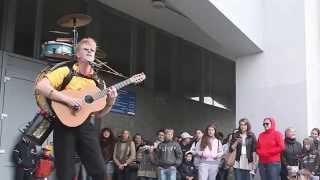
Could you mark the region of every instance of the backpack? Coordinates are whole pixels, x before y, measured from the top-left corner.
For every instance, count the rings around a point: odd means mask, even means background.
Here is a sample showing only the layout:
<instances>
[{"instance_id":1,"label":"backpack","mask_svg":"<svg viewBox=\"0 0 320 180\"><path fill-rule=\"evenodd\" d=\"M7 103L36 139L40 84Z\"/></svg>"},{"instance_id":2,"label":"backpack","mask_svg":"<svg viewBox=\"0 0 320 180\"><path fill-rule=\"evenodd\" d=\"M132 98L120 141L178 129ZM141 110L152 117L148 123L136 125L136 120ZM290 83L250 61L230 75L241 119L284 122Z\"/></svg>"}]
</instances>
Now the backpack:
<instances>
[{"instance_id":1,"label":"backpack","mask_svg":"<svg viewBox=\"0 0 320 180\"><path fill-rule=\"evenodd\" d=\"M50 175L52 172L54 168L53 164L53 160L50 158L45 158L47 159L41 158L40 158L36 165L36 170L35 168L34 176L38 178L42 178L50 176Z\"/></svg>"},{"instance_id":2,"label":"backpack","mask_svg":"<svg viewBox=\"0 0 320 180\"><path fill-rule=\"evenodd\" d=\"M36 148L34 144L26 137L22 136L20 140L18 141L13 150L11 156L13 163L18 167L20 167L30 169L34 169L34 168L36 164Z\"/></svg>"},{"instance_id":3,"label":"backpack","mask_svg":"<svg viewBox=\"0 0 320 180\"><path fill-rule=\"evenodd\" d=\"M74 76L78 76L86 78L88 78L81 75L76 72L73 68L73 65L77 62L75 61L65 61L55 64L50 64L47 66L42 70L40 72L37 76L35 81L35 85L41 80L49 73L59 68L64 66L68 67L70 71L69 72L65 78L64 78L62 83L58 89L59 91L65 89L65 88L69 83L73 77ZM50 103L46 97L40 94L35 90L34 94L36 101L37 104L41 111L45 112L51 115L53 114L50 105ZM96 83L97 87L101 89L105 88L105 82L99 78L97 74L95 74L91 79Z\"/></svg>"}]
</instances>

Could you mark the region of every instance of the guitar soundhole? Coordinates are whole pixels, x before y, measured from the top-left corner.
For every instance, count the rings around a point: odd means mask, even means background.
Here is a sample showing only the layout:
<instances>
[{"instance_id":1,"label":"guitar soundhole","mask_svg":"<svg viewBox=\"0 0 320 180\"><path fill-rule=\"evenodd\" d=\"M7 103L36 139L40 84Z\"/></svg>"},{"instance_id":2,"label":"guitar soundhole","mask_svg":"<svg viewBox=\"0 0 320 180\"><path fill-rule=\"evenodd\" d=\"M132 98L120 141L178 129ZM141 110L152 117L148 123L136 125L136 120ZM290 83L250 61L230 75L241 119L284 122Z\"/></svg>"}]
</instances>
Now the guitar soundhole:
<instances>
[{"instance_id":1,"label":"guitar soundhole","mask_svg":"<svg viewBox=\"0 0 320 180\"><path fill-rule=\"evenodd\" d=\"M93 103L94 100L92 96L88 95L85 96L85 101L88 105L89 104Z\"/></svg>"}]
</instances>

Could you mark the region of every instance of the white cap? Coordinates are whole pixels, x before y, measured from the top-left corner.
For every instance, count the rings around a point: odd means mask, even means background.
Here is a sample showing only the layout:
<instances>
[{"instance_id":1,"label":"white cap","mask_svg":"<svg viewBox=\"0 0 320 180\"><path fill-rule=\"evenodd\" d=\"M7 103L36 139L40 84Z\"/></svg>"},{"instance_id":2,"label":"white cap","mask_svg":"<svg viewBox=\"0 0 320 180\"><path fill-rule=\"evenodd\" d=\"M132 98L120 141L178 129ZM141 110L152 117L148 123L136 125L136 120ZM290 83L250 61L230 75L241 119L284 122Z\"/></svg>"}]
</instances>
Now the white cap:
<instances>
[{"instance_id":1,"label":"white cap","mask_svg":"<svg viewBox=\"0 0 320 180\"><path fill-rule=\"evenodd\" d=\"M183 139L188 138L193 138L193 136L192 136L187 132L183 132L181 135L182 140Z\"/></svg>"}]
</instances>

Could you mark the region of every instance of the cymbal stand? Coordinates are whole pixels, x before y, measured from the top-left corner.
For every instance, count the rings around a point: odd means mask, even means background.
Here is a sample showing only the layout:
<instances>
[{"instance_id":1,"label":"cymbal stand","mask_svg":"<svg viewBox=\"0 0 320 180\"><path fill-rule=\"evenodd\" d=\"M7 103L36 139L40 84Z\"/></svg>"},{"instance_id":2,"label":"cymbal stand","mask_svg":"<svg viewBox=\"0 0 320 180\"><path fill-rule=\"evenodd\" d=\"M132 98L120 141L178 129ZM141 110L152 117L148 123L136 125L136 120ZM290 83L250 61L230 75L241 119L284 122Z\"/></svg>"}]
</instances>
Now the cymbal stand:
<instances>
[{"instance_id":1,"label":"cymbal stand","mask_svg":"<svg viewBox=\"0 0 320 180\"><path fill-rule=\"evenodd\" d=\"M75 18L73 18L73 31L72 29L73 33L73 41L74 49L76 49L77 45L78 37L78 33L76 24L77 22L76 23L77 19Z\"/></svg>"}]
</instances>

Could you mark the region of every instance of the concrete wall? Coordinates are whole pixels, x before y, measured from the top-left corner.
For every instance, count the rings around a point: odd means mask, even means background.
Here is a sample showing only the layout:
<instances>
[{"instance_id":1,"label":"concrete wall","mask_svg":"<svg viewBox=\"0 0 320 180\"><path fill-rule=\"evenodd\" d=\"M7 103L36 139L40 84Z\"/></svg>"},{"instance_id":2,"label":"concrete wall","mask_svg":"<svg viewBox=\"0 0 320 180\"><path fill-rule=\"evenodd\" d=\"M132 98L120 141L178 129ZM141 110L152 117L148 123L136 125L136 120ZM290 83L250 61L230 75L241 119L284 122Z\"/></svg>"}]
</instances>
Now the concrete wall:
<instances>
[{"instance_id":1,"label":"concrete wall","mask_svg":"<svg viewBox=\"0 0 320 180\"><path fill-rule=\"evenodd\" d=\"M319 109L320 105L320 49L319 51L320 43L320 2L317 0L305 0L305 28L306 44L305 48L306 52L306 58L307 80L307 106L308 128L308 132L314 127L320 127L320 113Z\"/></svg>"},{"instance_id":2,"label":"concrete wall","mask_svg":"<svg viewBox=\"0 0 320 180\"><path fill-rule=\"evenodd\" d=\"M123 129L127 129L131 130L132 134L139 132L150 140L154 139L156 131L162 128L174 128L179 133L186 130L191 133L198 128L203 129L213 120L217 123L218 129L226 133L230 131L234 126L234 113L229 111L220 109L183 98L171 97L164 94L155 94L145 89L137 88L132 89L137 93L137 107L135 116L130 116L113 113L108 114L102 123L102 127L112 127L118 132Z\"/></svg>"},{"instance_id":3,"label":"concrete wall","mask_svg":"<svg viewBox=\"0 0 320 180\"><path fill-rule=\"evenodd\" d=\"M263 25L263 21L262 21L264 16L263 9L263 0L208 0L214 5L231 21L250 39L263 49L262 33Z\"/></svg>"},{"instance_id":4,"label":"concrete wall","mask_svg":"<svg viewBox=\"0 0 320 180\"><path fill-rule=\"evenodd\" d=\"M307 101L306 76L305 27L305 18L304 1L298 0L269 0L264 2L263 11L264 16L263 23L263 53L247 57L238 58L236 61L236 119L243 117L247 117L251 120L254 132L260 132L262 129L262 121L265 116L273 116L277 119L279 128L282 132L286 127L291 126L295 127L299 136L303 137L307 135Z\"/></svg>"}]
</instances>

